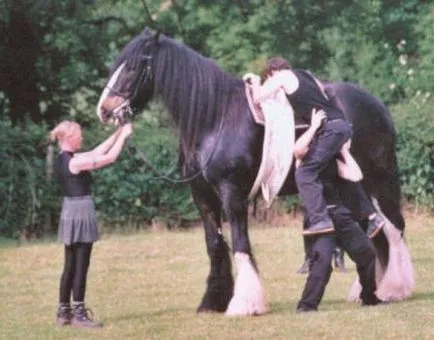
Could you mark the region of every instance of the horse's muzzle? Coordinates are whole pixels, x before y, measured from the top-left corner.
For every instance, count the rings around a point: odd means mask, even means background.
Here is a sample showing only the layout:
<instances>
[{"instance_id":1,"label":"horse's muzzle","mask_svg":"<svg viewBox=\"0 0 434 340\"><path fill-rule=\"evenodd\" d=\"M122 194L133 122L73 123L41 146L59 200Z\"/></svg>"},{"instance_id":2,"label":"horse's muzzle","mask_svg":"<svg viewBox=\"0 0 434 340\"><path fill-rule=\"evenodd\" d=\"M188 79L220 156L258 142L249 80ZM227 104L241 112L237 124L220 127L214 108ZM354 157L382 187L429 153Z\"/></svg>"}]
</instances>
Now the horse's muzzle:
<instances>
[{"instance_id":1,"label":"horse's muzzle","mask_svg":"<svg viewBox=\"0 0 434 340\"><path fill-rule=\"evenodd\" d=\"M131 101L127 100L119 106L115 109L114 109L112 113L114 120L115 118L115 123L118 123L119 125L123 125L127 123L131 122L132 116L133 116L133 112L130 105L130 102Z\"/></svg>"},{"instance_id":2,"label":"horse's muzzle","mask_svg":"<svg viewBox=\"0 0 434 340\"><path fill-rule=\"evenodd\" d=\"M111 117L113 112L103 107L101 107L100 112L100 116L101 120L103 123L107 123Z\"/></svg>"},{"instance_id":3,"label":"horse's muzzle","mask_svg":"<svg viewBox=\"0 0 434 340\"><path fill-rule=\"evenodd\" d=\"M108 122L112 123L116 125L123 125L131 121L133 114L130 104L130 100L124 100L121 104L114 108L109 107L103 103L100 108L100 118L103 123L108 123Z\"/></svg>"}]
</instances>

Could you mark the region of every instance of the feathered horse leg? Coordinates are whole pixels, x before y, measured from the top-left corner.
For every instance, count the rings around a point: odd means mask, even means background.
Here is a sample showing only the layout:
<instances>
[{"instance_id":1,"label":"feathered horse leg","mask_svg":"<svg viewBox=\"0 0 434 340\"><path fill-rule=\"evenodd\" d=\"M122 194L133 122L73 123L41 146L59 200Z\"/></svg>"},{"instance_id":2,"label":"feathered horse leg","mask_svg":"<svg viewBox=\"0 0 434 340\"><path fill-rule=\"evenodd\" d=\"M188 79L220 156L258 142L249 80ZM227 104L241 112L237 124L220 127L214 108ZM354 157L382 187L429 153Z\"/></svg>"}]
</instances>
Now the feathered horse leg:
<instances>
[{"instance_id":1,"label":"feathered horse leg","mask_svg":"<svg viewBox=\"0 0 434 340\"><path fill-rule=\"evenodd\" d=\"M382 232L387 240L388 248L388 255L386 259L377 256L376 267L376 279L377 285L376 296L383 301L388 302L401 301L411 296L414 286L414 272L410 254L407 246L400 232L381 211L377 201L374 198L373 202L377 210L382 216L386 222ZM360 296L361 286L357 278L353 283L346 299L351 302L360 302L359 294ZM379 250L379 245L377 245L374 238L377 250Z\"/></svg>"},{"instance_id":2,"label":"feathered horse leg","mask_svg":"<svg viewBox=\"0 0 434 340\"><path fill-rule=\"evenodd\" d=\"M247 196L234 185L227 182L221 185L220 190L223 203L223 208L231 228L232 243L237 272L235 283L234 294L226 311L226 315L235 316L260 315L266 313L267 309L267 305L264 288L260 279L255 261L252 254L248 233L247 223L248 211Z\"/></svg>"},{"instance_id":3,"label":"feathered horse leg","mask_svg":"<svg viewBox=\"0 0 434 340\"><path fill-rule=\"evenodd\" d=\"M252 262L248 254L242 253L235 253L235 262L238 270L238 274L235 285L234 294L226 312L226 315L233 316L258 315L265 314L267 311L267 303L264 289L258 274L252 263Z\"/></svg>"},{"instance_id":4,"label":"feathered horse leg","mask_svg":"<svg viewBox=\"0 0 434 340\"><path fill-rule=\"evenodd\" d=\"M232 275L232 268L229 247L225 241L221 232L221 205L219 199L211 189L202 181L196 180L192 187L192 194L195 202L200 212L204 226L207 251L210 261L210 271L207 280L206 290L197 311L198 313L211 312L224 312L227 308L229 302L233 295L234 283Z\"/></svg>"},{"instance_id":5,"label":"feathered horse leg","mask_svg":"<svg viewBox=\"0 0 434 340\"><path fill-rule=\"evenodd\" d=\"M382 278L377 283L377 289L376 294L379 299L389 302L403 300L411 296L415 284L413 267L409 250L401 233L383 214L383 217L386 222L383 231L389 243L389 259L387 267ZM374 203L379 211L378 203L374 201Z\"/></svg>"}]
</instances>

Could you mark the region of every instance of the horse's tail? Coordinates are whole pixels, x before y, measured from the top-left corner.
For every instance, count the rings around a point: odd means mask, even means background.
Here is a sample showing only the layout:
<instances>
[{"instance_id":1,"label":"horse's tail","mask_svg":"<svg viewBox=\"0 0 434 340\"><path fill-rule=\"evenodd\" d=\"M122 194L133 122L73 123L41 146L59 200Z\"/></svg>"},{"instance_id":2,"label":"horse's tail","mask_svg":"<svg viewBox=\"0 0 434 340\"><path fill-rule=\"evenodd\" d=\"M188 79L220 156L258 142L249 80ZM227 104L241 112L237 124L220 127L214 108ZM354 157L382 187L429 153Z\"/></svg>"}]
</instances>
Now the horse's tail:
<instances>
[{"instance_id":1,"label":"horse's tail","mask_svg":"<svg viewBox=\"0 0 434 340\"><path fill-rule=\"evenodd\" d=\"M327 94L334 103L342 109L349 120L353 123L355 137L353 142L352 151L364 173L363 183L367 192L378 200L380 208L397 229L403 232L405 228L405 223L401 213L401 191L399 173L396 151L396 132L392 116L386 105L381 100L369 93L358 85L346 82L336 83L329 83L325 82L324 86Z\"/></svg>"},{"instance_id":2,"label":"horse's tail","mask_svg":"<svg viewBox=\"0 0 434 340\"><path fill-rule=\"evenodd\" d=\"M399 229L403 234L405 227L405 222L401 212L401 200L402 196L400 181L399 170L396 152L389 156L391 157L390 164L389 162L390 167L385 175L377 179L377 181L381 181L381 185L377 186L376 193L379 205L383 213L387 216L397 229Z\"/></svg>"}]
</instances>

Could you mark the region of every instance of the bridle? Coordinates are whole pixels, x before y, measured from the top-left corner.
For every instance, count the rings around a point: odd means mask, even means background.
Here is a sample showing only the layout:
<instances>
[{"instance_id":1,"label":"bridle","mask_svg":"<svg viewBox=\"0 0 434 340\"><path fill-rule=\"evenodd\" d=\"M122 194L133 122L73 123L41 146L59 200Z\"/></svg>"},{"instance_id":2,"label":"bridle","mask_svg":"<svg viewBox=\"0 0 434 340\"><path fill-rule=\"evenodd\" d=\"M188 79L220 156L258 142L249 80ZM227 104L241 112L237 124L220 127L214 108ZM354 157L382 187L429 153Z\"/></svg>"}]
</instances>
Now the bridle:
<instances>
[{"instance_id":1,"label":"bridle","mask_svg":"<svg viewBox=\"0 0 434 340\"><path fill-rule=\"evenodd\" d=\"M107 84L106 88L116 95L124 99L122 103L111 111L111 115L122 125L126 123L130 122L135 113L131 105L131 101L136 97L141 86L147 82L153 79L151 63L153 59L152 53L149 55L145 55L141 56L142 60L145 64L141 69L139 76L135 80L133 84L134 92L128 97L113 88ZM204 166L192 175L191 176L178 179L168 177L174 172L174 168L166 173L163 173L159 171L150 163L142 152L135 146L135 151L143 161L147 167L158 175L152 179L163 179L172 183L173 184L187 183L192 181L202 174L204 170L208 168L210 162L213 157L217 147L215 147L209 156ZM224 119L221 119L218 134L220 137L224 123Z\"/></svg>"},{"instance_id":2,"label":"bridle","mask_svg":"<svg viewBox=\"0 0 434 340\"><path fill-rule=\"evenodd\" d=\"M152 71L151 63L153 59L153 55L142 55L142 60L145 64L140 73L139 77L137 77L133 85L134 90L130 99L136 98L139 89L142 84L146 84L147 82L153 78Z\"/></svg>"},{"instance_id":3,"label":"bridle","mask_svg":"<svg viewBox=\"0 0 434 340\"><path fill-rule=\"evenodd\" d=\"M112 110L110 114L122 124L131 120L131 119L135 113L131 105L131 101L136 98L139 90L142 85L153 79L152 69L151 64L153 57L152 55L144 55L140 57L145 64L140 68L141 70L139 76L137 77L132 85L133 90L130 96L126 96L124 94L114 89L108 84L104 87L109 89L113 93L117 96L123 98L124 100L121 104Z\"/></svg>"}]
</instances>

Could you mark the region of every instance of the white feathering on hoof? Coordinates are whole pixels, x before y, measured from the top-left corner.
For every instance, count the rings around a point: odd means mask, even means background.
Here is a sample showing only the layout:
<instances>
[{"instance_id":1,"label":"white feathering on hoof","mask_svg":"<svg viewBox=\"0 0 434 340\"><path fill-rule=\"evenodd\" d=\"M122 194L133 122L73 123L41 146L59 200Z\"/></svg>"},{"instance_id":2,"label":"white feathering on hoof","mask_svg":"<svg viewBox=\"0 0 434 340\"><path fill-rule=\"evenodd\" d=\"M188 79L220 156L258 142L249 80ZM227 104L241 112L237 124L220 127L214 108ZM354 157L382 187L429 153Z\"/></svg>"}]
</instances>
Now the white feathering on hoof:
<instances>
[{"instance_id":1,"label":"white feathering on hoof","mask_svg":"<svg viewBox=\"0 0 434 340\"><path fill-rule=\"evenodd\" d=\"M376 294L379 299L389 302L403 300L411 296L414 286L414 276L413 267L410 254L407 246L399 230L383 215L386 222L383 230L389 242L389 262L386 270L381 280L377 285L377 289Z\"/></svg>"},{"instance_id":2,"label":"white feathering on hoof","mask_svg":"<svg viewBox=\"0 0 434 340\"><path fill-rule=\"evenodd\" d=\"M267 310L267 303L264 289L257 273L252 264L248 255L244 253L236 253L234 257L238 272L237 278L235 284L233 296L226 311L226 315L231 316L245 316L266 314Z\"/></svg>"},{"instance_id":3,"label":"white feathering on hoof","mask_svg":"<svg viewBox=\"0 0 434 340\"><path fill-rule=\"evenodd\" d=\"M373 202L377 210L382 216L386 222L383 228L383 230L389 242L389 258L388 265L380 282L377 282L377 289L376 294L379 299L389 302L403 300L411 296L414 286L414 273L410 254L407 246L399 230L382 214L377 201L373 198Z\"/></svg>"},{"instance_id":4,"label":"white feathering on hoof","mask_svg":"<svg viewBox=\"0 0 434 340\"><path fill-rule=\"evenodd\" d=\"M350 288L349 292L347 296L347 301L349 302L360 303L361 301L360 297L361 291L362 288L358 277L353 281L353 282Z\"/></svg>"},{"instance_id":5,"label":"white feathering on hoof","mask_svg":"<svg viewBox=\"0 0 434 340\"><path fill-rule=\"evenodd\" d=\"M385 220L383 231L389 243L389 259L387 268L383 267L377 259L376 264L376 275L377 289L375 293L379 299L386 302L401 301L411 296L415 284L413 267L409 250L400 232L382 213L380 208L376 199L372 199L377 210ZM360 297L361 287L357 278L353 283L346 299L351 302L360 302Z\"/></svg>"}]
</instances>

